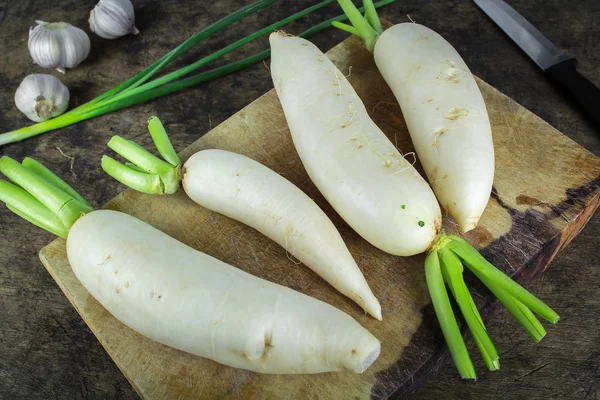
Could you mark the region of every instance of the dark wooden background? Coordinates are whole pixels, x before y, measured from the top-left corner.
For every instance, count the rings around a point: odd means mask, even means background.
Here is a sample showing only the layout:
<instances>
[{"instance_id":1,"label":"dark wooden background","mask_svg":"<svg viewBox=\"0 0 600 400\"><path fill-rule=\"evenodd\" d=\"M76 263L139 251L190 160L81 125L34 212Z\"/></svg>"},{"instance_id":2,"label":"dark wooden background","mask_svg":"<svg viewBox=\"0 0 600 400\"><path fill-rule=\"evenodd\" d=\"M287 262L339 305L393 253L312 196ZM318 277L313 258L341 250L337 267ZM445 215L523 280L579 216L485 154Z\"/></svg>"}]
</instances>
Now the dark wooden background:
<instances>
[{"instance_id":1,"label":"dark wooden background","mask_svg":"<svg viewBox=\"0 0 600 400\"><path fill-rule=\"evenodd\" d=\"M38 260L37 252L53 238L0 207L0 399L136 399L135 393ZM510 349L502 354L502 369L497 373L481 372L478 383L461 382L450 363L415 394L414 398L511 399L557 398L600 399L600 263L600 219L596 216L578 238L553 262L547 272L529 286L534 293L555 307L563 318L540 344L535 345L503 310L487 324L499 348ZM124 188L99 170L99 160L112 133L125 134L143 144L148 144L145 119L157 113L168 126L176 149L181 149L272 87L272 83L258 74L263 64L236 75L155 101L0 149L0 154L20 159L29 155L49 165L98 207ZM388 21L407 21L407 15L441 33L457 48L474 73L544 119L596 155L600 155L600 133L549 84L537 68L470 0L434 1L401 0L380 12ZM79 104L124 80L201 28L241 6L245 1L200 2L191 0L134 0L140 35L111 42L92 35L92 52L86 63L60 77L71 89L72 105ZM21 80L29 73L47 72L32 64L27 49L27 29L35 20L66 21L90 31L86 20L95 0L0 0L0 119L0 131L8 131L29 123L14 107L13 94ZM580 60L580 71L600 86L600 0L509 0L512 5L561 48ZM284 1L237 24L206 42L185 59L193 60L315 1ZM295 34L315 22L340 13L333 5L288 29ZM331 28L313 39L324 51L343 39L346 35ZM266 39L233 54L232 60L267 46Z\"/></svg>"}]
</instances>

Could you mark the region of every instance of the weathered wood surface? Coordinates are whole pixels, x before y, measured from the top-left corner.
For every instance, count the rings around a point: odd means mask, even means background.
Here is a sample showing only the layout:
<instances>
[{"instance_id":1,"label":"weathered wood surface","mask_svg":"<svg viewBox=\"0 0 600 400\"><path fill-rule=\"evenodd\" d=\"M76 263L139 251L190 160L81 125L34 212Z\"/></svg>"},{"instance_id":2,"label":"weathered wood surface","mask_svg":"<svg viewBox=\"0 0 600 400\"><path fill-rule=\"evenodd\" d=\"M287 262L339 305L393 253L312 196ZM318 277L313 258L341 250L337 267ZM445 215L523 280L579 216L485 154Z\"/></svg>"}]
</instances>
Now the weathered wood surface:
<instances>
[{"instance_id":1,"label":"weathered wood surface","mask_svg":"<svg viewBox=\"0 0 600 400\"><path fill-rule=\"evenodd\" d=\"M325 202L308 178L295 151L276 94L270 91L201 138L181 153L183 160L200 149L219 148L245 154L279 172L306 192L328 213L339 229L377 297L381 300L384 319L381 323L365 315L350 301L334 291L314 273L289 259L285 250L244 225L197 206L181 192L174 196L150 196L127 190L107 204L108 208L124 211L146 221L185 243L258 276L288 286L332 304L353 316L382 341L382 355L365 374L333 373L314 376L271 376L237 370L157 344L123 326L93 299L72 273L65 256L64 240L58 239L40 252L44 264L139 394L146 399L189 398L357 398L385 398L410 386L409 380L427 376L441 353L438 329L432 318L423 319L423 311L429 303L424 277L422 256L403 258L390 256L374 248L347 227ZM478 227L466 236L496 265L522 281L543 270L556 253L580 231L599 205L600 160L541 120L487 84L480 82L492 123L497 160L494 193ZM377 71L371 56L357 39L350 38L327 53L344 74L352 70L349 77L374 119L404 153L413 151L403 119L391 93ZM445 229L453 233L456 229L451 219L446 219Z\"/></svg>"},{"instance_id":2,"label":"weathered wood surface","mask_svg":"<svg viewBox=\"0 0 600 400\"><path fill-rule=\"evenodd\" d=\"M37 258L37 250L52 240L52 236L12 215L6 208L0 207L0 399L135 399L137 395ZM600 316L599 242L600 220L597 215L576 239L566 248L543 276L528 287L557 308L563 319L539 345L532 342L505 311L490 319L488 328L502 355L502 370L498 373L481 372L477 384L461 383L449 361L436 365L439 374L425 382L414 397L421 399L457 398L470 399L515 398L596 398L600 393L600 339L597 321ZM0 82L5 90L0 91L0 126L6 131L29 123L14 107L12 96L21 79L29 73L53 73L69 86L75 106L130 76L201 27L239 7L246 0L234 0L206 3L191 0L163 1L134 0L140 35L107 42L92 35L92 54L86 62L65 76L32 65L26 47L27 29L34 19L65 20L85 29L88 13L97 0L62 0L58 2L25 0L0 2ZM143 121L154 112L169 120L168 128L177 149L181 149L273 86L261 65L222 80L1 149L0 153L20 158L30 155L48 164L98 207L116 195L123 188L98 168L99 159L111 134L126 134L147 146L149 140ZM444 2L398 2L383 9L381 15L392 21L406 21L406 14L443 34L458 50L475 73L596 154L600 156L600 137L587 120L546 81L542 73L471 1L455 0ZM579 59L581 72L600 85L600 31L600 2L585 0L513 0L509 2L562 49ZM225 34L210 38L206 45L213 50L297 9L304 3L284 0L278 5L229 28ZM339 42L346 34L331 29L314 38L324 50ZM295 26L293 32L339 12L334 4ZM265 45L264 41L235 53L232 58L248 55ZM56 147L75 157L72 175L69 162ZM185 59L194 61L202 51L201 46Z\"/></svg>"}]
</instances>

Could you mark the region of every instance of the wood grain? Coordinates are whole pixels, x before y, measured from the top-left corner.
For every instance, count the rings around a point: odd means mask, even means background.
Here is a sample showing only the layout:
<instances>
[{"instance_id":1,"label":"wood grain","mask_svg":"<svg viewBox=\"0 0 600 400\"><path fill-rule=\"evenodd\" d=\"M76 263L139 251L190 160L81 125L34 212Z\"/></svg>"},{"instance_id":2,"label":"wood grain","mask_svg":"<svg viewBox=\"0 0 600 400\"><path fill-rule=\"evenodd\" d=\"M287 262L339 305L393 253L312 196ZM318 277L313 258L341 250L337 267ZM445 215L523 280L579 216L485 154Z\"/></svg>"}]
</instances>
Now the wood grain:
<instances>
[{"instance_id":1,"label":"wood grain","mask_svg":"<svg viewBox=\"0 0 600 400\"><path fill-rule=\"evenodd\" d=\"M317 276L306 268L289 260L284 250L248 227L195 205L182 193L172 196L147 196L127 190L107 204L108 208L122 210L142 219L189 245L264 278L286 285L332 304L352 315L382 341L382 354L375 364L363 375L335 373L312 376L268 376L233 369L159 345L128 329L104 310L77 281L66 260L63 240L56 240L40 252L42 262L139 394L148 399L187 398L350 398L386 397L409 389L414 379L423 376L440 362L443 351L437 326L432 319L422 268L423 257L398 258L387 255L369 245L349 229L325 202L308 178L294 150L276 94L272 90L223 123L182 152L184 159L200 149L221 148L245 154L281 173L314 198L336 224L383 307L384 321L378 322L364 315L352 303L336 293ZM489 259L506 272L523 280L542 270L561 247L576 235L599 206L600 160L487 84L479 81L492 120L497 166L494 193L478 227L466 236ZM375 120L405 154L412 151L405 125L395 101L376 70L371 57L357 40L350 38L327 53L343 72L353 71L349 78ZM488 304L475 285L477 298L486 311ZM447 218L444 229L453 233L457 227Z\"/></svg>"}]
</instances>

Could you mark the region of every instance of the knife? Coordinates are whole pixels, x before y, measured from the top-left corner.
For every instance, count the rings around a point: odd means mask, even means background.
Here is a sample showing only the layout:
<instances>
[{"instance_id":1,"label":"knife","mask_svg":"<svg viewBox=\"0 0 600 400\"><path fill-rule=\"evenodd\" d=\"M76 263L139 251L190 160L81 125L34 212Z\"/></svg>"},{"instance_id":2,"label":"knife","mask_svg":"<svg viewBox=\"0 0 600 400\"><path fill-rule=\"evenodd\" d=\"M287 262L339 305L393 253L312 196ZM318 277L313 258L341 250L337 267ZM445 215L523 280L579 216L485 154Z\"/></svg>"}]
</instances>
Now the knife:
<instances>
[{"instance_id":1,"label":"knife","mask_svg":"<svg viewBox=\"0 0 600 400\"><path fill-rule=\"evenodd\" d=\"M577 60L565 54L552 43L529 22L505 2L501 0L474 0L477 6L495 22L548 76L563 92L571 96L587 114L597 127L600 127L600 89L577 72Z\"/></svg>"}]
</instances>

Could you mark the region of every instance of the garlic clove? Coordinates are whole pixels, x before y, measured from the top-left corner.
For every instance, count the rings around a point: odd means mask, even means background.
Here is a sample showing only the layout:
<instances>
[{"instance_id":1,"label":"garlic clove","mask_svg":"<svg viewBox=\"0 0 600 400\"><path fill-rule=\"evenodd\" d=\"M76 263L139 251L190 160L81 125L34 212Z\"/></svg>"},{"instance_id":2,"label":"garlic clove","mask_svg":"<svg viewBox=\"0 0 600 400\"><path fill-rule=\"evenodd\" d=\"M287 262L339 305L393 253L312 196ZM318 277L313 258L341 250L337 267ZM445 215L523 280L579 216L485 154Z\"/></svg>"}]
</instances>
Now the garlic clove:
<instances>
[{"instance_id":1,"label":"garlic clove","mask_svg":"<svg viewBox=\"0 0 600 400\"><path fill-rule=\"evenodd\" d=\"M100 0L90 13L89 22L91 30L99 36L106 39L115 39L130 34L136 35L140 32L135 26L135 17L134 8L130 0Z\"/></svg>"},{"instance_id":2,"label":"garlic clove","mask_svg":"<svg viewBox=\"0 0 600 400\"><path fill-rule=\"evenodd\" d=\"M15 103L18 109L34 122L41 122L57 116L65 112L68 107L70 96L69 91L65 85L58 79L52 75L42 74L30 74L22 81L15 94Z\"/></svg>"},{"instance_id":3,"label":"garlic clove","mask_svg":"<svg viewBox=\"0 0 600 400\"><path fill-rule=\"evenodd\" d=\"M90 41L88 36L84 31L65 22L49 23L42 21L36 21L36 26L30 28L28 44L30 54L34 62L44 68L56 68L59 72L64 73L66 68L73 68L80 64L89 55L90 47Z\"/></svg>"}]
</instances>

